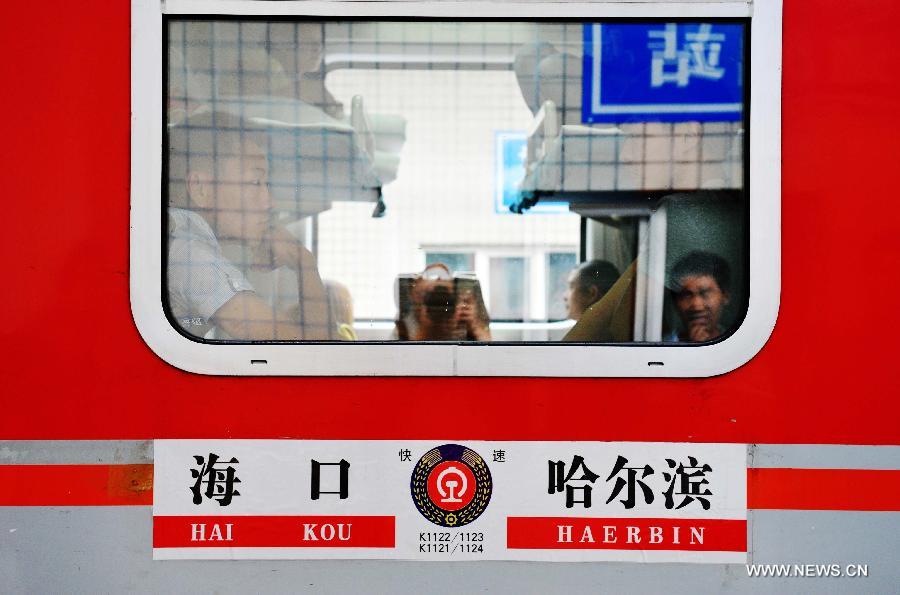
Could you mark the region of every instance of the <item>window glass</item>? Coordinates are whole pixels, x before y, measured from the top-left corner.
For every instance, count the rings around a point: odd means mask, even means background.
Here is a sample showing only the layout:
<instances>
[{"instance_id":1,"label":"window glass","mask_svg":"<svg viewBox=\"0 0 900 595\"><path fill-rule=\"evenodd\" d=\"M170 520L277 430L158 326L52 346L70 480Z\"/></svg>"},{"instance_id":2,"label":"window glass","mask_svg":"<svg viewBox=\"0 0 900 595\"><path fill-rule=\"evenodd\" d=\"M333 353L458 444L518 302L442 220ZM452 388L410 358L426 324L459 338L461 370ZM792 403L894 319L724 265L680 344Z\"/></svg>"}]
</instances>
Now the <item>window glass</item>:
<instances>
[{"instance_id":1,"label":"window glass","mask_svg":"<svg viewBox=\"0 0 900 595\"><path fill-rule=\"evenodd\" d=\"M437 264L442 264L446 265L450 273L463 272L470 272L475 270L475 259L473 253L435 252L428 252L426 255L426 266Z\"/></svg>"},{"instance_id":2,"label":"window glass","mask_svg":"<svg viewBox=\"0 0 900 595\"><path fill-rule=\"evenodd\" d=\"M568 277L577 264L577 257L576 253L558 252L551 252L546 255L546 269L544 290L546 302L547 318L551 320L561 320L567 318L567 303Z\"/></svg>"},{"instance_id":3,"label":"window glass","mask_svg":"<svg viewBox=\"0 0 900 595\"><path fill-rule=\"evenodd\" d=\"M166 18L168 91L165 133L164 304L175 327L195 340L234 341L546 341L703 343L721 338L741 324L748 297L744 21L674 22L304 21Z\"/></svg>"},{"instance_id":4,"label":"window glass","mask_svg":"<svg viewBox=\"0 0 900 595\"><path fill-rule=\"evenodd\" d=\"M496 320L523 320L529 318L529 273L526 259L522 257L496 257L490 259L490 310Z\"/></svg>"}]
</instances>

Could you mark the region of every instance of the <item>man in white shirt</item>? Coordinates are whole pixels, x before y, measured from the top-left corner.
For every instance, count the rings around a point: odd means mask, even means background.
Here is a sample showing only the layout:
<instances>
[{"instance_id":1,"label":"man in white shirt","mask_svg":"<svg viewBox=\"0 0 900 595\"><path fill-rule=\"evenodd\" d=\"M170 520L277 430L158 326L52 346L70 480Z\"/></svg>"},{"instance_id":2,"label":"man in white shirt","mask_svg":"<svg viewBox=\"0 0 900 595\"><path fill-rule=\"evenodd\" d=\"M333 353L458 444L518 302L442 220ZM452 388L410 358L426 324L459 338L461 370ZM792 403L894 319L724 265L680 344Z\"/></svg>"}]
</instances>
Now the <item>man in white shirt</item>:
<instances>
[{"instance_id":1,"label":"man in white shirt","mask_svg":"<svg viewBox=\"0 0 900 595\"><path fill-rule=\"evenodd\" d=\"M234 117L221 113L204 113L190 117L184 124L169 129L169 220L167 276L169 305L173 316L186 333L202 338L213 327L219 334L237 340L325 340L334 338L335 331L323 284L317 269L315 258L289 231L271 224L272 201L268 186L268 161L260 138ZM286 310L278 310L257 294L239 265L265 269L288 266L297 272L300 303ZM248 263L232 263L223 254L219 242L239 243L251 257Z\"/></svg>"}]
</instances>

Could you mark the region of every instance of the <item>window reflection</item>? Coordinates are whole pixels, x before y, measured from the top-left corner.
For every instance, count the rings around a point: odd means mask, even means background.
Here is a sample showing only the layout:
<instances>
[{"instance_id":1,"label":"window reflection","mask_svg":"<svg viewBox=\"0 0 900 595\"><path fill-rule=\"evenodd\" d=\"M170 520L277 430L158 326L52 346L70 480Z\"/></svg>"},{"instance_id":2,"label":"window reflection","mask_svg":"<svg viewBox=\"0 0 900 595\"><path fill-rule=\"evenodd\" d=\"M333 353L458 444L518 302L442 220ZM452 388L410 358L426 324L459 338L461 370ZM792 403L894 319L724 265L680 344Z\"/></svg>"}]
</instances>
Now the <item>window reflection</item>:
<instances>
[{"instance_id":1,"label":"window reflection","mask_svg":"<svg viewBox=\"0 0 900 595\"><path fill-rule=\"evenodd\" d=\"M743 119L742 24L736 23L427 22L178 20L169 19L167 139L166 305L179 330L198 339L233 341L363 340L462 341L707 342L723 337L740 323L747 303L747 214ZM692 102L694 116L678 119L671 109L648 115L608 103L633 101L644 83L680 105ZM592 65L601 63L608 79L594 81ZM709 46L684 55L687 42ZM647 72L633 66L647 60Z\"/></svg>"}]
</instances>

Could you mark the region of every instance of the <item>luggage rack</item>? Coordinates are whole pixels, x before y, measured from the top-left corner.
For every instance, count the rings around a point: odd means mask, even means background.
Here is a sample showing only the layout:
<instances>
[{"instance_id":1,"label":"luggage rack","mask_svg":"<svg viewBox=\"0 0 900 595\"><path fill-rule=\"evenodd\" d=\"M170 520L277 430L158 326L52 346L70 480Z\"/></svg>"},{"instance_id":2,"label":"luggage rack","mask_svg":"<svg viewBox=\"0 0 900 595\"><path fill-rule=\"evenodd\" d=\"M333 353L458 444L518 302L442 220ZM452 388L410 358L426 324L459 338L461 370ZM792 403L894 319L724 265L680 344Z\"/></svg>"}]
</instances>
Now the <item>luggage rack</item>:
<instances>
[{"instance_id":1,"label":"luggage rack","mask_svg":"<svg viewBox=\"0 0 900 595\"><path fill-rule=\"evenodd\" d=\"M588 217L619 209L647 212L654 210L667 195L702 190L732 191L743 189L743 131L740 123L626 123L615 125L560 124L560 110L552 99L541 104L528 133L526 172L520 187L520 200L511 206L512 212L523 213L543 199L569 203L571 210Z\"/></svg>"}]
</instances>

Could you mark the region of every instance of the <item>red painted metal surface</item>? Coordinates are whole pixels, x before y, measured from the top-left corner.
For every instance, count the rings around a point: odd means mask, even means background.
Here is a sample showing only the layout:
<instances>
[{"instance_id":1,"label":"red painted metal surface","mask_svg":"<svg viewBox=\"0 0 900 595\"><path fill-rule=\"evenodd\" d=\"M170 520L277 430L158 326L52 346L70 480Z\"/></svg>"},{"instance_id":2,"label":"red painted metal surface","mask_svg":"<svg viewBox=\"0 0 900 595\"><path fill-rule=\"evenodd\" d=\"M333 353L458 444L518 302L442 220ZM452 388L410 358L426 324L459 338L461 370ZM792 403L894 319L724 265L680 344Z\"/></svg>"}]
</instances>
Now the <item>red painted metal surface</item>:
<instances>
[{"instance_id":1,"label":"red painted metal surface","mask_svg":"<svg viewBox=\"0 0 900 595\"><path fill-rule=\"evenodd\" d=\"M91 506L152 505L152 492L153 466L148 464L122 465L99 465L0 465L0 506Z\"/></svg>"},{"instance_id":2,"label":"red painted metal surface","mask_svg":"<svg viewBox=\"0 0 900 595\"><path fill-rule=\"evenodd\" d=\"M900 4L890 1L785 1L783 113L783 289L780 316L773 337L759 355L741 369L714 379L672 380L581 379L219 378L186 374L162 362L144 345L131 319L128 288L130 23L129 2L68 2L53 0L36 5L13 3L3 18L0 108L3 117L3 290L0 335L5 374L0 439L29 439L260 437L395 439L453 437L457 439L703 441L778 443L900 444L896 334L900 328L897 231L900 220L892 195L900 126L893 29L884 24L900 22ZM434 394L453 395L452 406L435 406Z\"/></svg>"},{"instance_id":3,"label":"red painted metal surface","mask_svg":"<svg viewBox=\"0 0 900 595\"><path fill-rule=\"evenodd\" d=\"M760 468L748 470L748 509L864 511L900 511L900 471L894 470Z\"/></svg>"},{"instance_id":4,"label":"red painted metal surface","mask_svg":"<svg viewBox=\"0 0 900 595\"><path fill-rule=\"evenodd\" d=\"M900 511L900 470L757 468L748 470L747 485L748 509L771 510ZM152 505L153 466L148 464L114 465L0 465L0 506L85 506Z\"/></svg>"}]
</instances>

